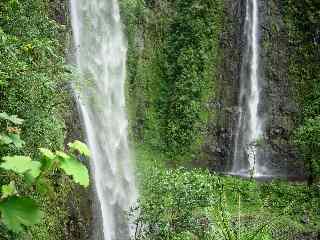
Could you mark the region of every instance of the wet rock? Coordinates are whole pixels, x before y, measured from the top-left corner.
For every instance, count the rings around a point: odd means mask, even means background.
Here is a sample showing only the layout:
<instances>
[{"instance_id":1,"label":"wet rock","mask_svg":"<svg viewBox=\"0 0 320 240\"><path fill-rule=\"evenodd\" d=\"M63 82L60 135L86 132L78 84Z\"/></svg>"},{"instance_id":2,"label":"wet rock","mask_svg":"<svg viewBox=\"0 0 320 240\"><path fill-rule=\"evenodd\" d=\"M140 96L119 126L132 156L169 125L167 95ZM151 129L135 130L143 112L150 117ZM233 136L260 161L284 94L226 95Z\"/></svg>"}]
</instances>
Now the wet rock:
<instances>
[{"instance_id":1,"label":"wet rock","mask_svg":"<svg viewBox=\"0 0 320 240\"><path fill-rule=\"evenodd\" d=\"M261 52L260 56L261 62L261 76L263 79L263 84L261 94L261 104L259 113L264 120L265 129L266 129L263 149L265 158L270 159L270 167L275 174L303 176L304 172L303 167L303 162L297 154L297 150L293 142L293 132L295 128L295 120L299 112L298 106L294 98L294 84L288 79L289 53L289 40L284 19L282 2L271 0L259 1L260 33ZM245 16L245 5L246 1L239 1L225 0L225 23L221 37L221 51L223 56L219 65L217 77L215 85L217 87L215 97L211 100L212 106L211 110L215 117L209 123L212 127L208 132L204 146L202 157L214 171L225 170L230 170L232 164L234 143L235 136L239 113L238 104L240 74L241 70L242 50L245 45L245 39L243 35L243 27Z\"/></svg>"}]
</instances>

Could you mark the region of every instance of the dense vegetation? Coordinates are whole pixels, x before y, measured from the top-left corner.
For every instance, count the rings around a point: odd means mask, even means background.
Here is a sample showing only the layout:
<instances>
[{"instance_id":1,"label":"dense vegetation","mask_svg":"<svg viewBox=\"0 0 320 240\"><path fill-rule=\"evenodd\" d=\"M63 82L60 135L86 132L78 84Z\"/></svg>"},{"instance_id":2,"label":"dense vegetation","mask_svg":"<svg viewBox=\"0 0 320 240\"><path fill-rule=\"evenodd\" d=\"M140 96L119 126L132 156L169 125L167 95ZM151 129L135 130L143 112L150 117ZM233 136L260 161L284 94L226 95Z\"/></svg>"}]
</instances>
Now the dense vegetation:
<instances>
[{"instance_id":1,"label":"dense vegetation","mask_svg":"<svg viewBox=\"0 0 320 240\"><path fill-rule=\"evenodd\" d=\"M59 151L54 152L45 148L39 148L40 156L35 160L25 155L14 155L2 156L0 167L6 177L6 181L11 180L10 183L1 185L1 199L0 204L1 218L4 225L7 229L14 233L22 233L25 227L29 227L40 223L43 215L43 213L38 206L37 202L30 197L34 191L35 188L39 194L53 196L55 192L50 182L50 177L53 173L61 171L72 177L73 181L85 187L89 186L89 176L87 168L78 160L78 156L84 156L89 157L89 151L85 144L78 141L68 144L69 152L67 153ZM20 128L16 127L23 123L23 120L14 115L11 116L5 113L0 113L1 124L6 129L1 132L0 145L2 149L13 147L18 149L22 148L25 143L20 137ZM1 234L2 237L6 237L5 234Z\"/></svg>"},{"instance_id":2,"label":"dense vegetation","mask_svg":"<svg viewBox=\"0 0 320 240\"><path fill-rule=\"evenodd\" d=\"M310 183L319 180L320 168L320 109L320 83L319 79L320 71L320 35L319 31L320 15L319 11L320 7L320 3L315 0L308 1L304 0L302 1L288 1L286 5L286 22L288 26L290 45L290 58L289 75L290 79L295 85L295 89L297 100L299 101L301 112L298 123L300 126L296 133L296 142L300 147L308 172Z\"/></svg>"},{"instance_id":3,"label":"dense vegetation","mask_svg":"<svg viewBox=\"0 0 320 240\"><path fill-rule=\"evenodd\" d=\"M136 221L136 240L167 239L181 240L185 239L214 240L212 239L234 240L305 239L302 237L316 237L320 228L320 221L319 204L320 194L318 185L308 186L304 183L289 183L283 180L275 180L271 182L260 182L253 179L249 180L233 177L222 176L205 170L179 168L169 169L164 165L165 154L155 154L147 149L139 147L136 152L139 172L138 177L141 196L139 202L139 207L133 211L140 214Z\"/></svg>"},{"instance_id":4,"label":"dense vegetation","mask_svg":"<svg viewBox=\"0 0 320 240\"><path fill-rule=\"evenodd\" d=\"M64 38L65 30L64 26L51 19L53 10L60 2L36 0L21 1L15 0L5 0L0 2L0 114L17 115L24 120L23 125L13 126L8 122L1 122L0 157L7 161L6 170L11 168L19 173L8 172L1 167L0 174L0 183L3 188L1 204L14 200L17 193L21 196L27 195L37 203L44 214L40 224L28 228L26 232L14 235L7 227L13 230L21 230L20 222L25 226L29 226L38 223L39 211L32 211L36 205L28 200L24 202L30 207L28 214L18 221L14 220L10 224L16 223L19 229L10 227L7 220L1 223L0 231L1 239L33 239L42 240L65 239L69 217L68 206L71 202L69 194L76 188L70 179L62 174L63 171L56 169L46 175L46 179L37 175L38 180L31 185L26 183L23 177L24 170L34 172L26 166L40 167L39 160L43 157L37 148L47 148L53 150L63 150L66 135L65 120L69 102L66 87L66 81L69 77L65 68L64 51ZM13 155L22 155L26 157L19 157L19 167L12 165L17 158ZM5 206L7 216L11 214L9 204ZM7 155L13 156L9 158L2 158ZM5 138L6 131L10 139ZM13 217L19 217L19 211ZM11 201L12 205L20 203ZM43 191L48 188L53 191Z\"/></svg>"},{"instance_id":5,"label":"dense vegetation","mask_svg":"<svg viewBox=\"0 0 320 240\"><path fill-rule=\"evenodd\" d=\"M236 240L302 239L306 236L318 237L320 230L320 177L320 27L320 4L318 0L281 1L282 13L288 33L289 63L289 78L295 90L295 98L301 110L296 122L295 140L308 171L309 184L278 181L269 183L222 176L205 170L180 168L176 166L191 166L189 162L197 156L206 133L208 120L214 118L216 113L207 106L217 92L218 65L221 57L220 32L228 27L224 21L224 0L119 0L128 41L128 59L127 98L132 140L135 145L141 196L136 211L136 240L211 240L215 239ZM78 183L88 186L88 177L86 171L76 160L80 153L88 155L78 142L65 146L67 132L65 119L69 117L71 102L67 87L70 76L64 57L66 27L52 18L64 18L55 12L63 1L41 0L1 0L0 5L0 179L1 190L0 209L1 214L0 235L2 239L18 239L51 240L70 239L71 227L69 205L74 205L70 195L78 195L69 175ZM69 149L68 156L58 150ZM77 221L76 217L73 209L72 221ZM23 207L16 212L18 204ZM48 162L52 169L46 169ZM42 211L44 217L39 221Z\"/></svg>"},{"instance_id":6,"label":"dense vegetation","mask_svg":"<svg viewBox=\"0 0 320 240\"><path fill-rule=\"evenodd\" d=\"M0 29L1 67L0 71L1 77L1 95L0 108L9 114L15 114L24 119L25 123L22 130L22 136L26 142L25 152L32 153L40 146L44 147L61 148L64 142L64 122L60 113L65 107L65 100L66 96L62 89L64 85L63 83L66 79L66 74L63 55L62 48L57 38L62 27L48 17L48 3L45 1L1 1L0 6Z\"/></svg>"},{"instance_id":7,"label":"dense vegetation","mask_svg":"<svg viewBox=\"0 0 320 240\"><path fill-rule=\"evenodd\" d=\"M202 143L208 119L216 114L206 108L216 91L221 89L216 86L218 70L217 66L221 52L219 34L222 28L228 29L229 22L224 20L223 1L132 1L120 0L123 19L129 42L128 61L128 101L132 135L137 151L136 156L138 167L141 196L138 212L136 239L226 239L230 240L243 239L303 239L307 237L316 237L319 230L319 189L318 185L320 148L319 101L319 7L317 1L282 1L280 10L286 25L289 54L289 68L288 77L295 94L294 98L302 112L296 120L295 142L300 150L300 158L304 158L310 178L310 185L275 181L271 183L263 183L235 178L218 176L207 171L168 167L183 165L188 166L188 160L195 158Z\"/></svg>"},{"instance_id":8,"label":"dense vegetation","mask_svg":"<svg viewBox=\"0 0 320 240\"><path fill-rule=\"evenodd\" d=\"M171 162L189 161L199 149L202 142L209 116L208 107L206 103L213 94L214 81L217 74L215 64L218 60L218 38L222 22L222 1L218 0L200 1L138 1L121 1L123 14L129 41L128 72L129 108L131 119L135 119L132 123L134 131L133 135L138 142L145 143L152 148L166 153Z\"/></svg>"}]
</instances>

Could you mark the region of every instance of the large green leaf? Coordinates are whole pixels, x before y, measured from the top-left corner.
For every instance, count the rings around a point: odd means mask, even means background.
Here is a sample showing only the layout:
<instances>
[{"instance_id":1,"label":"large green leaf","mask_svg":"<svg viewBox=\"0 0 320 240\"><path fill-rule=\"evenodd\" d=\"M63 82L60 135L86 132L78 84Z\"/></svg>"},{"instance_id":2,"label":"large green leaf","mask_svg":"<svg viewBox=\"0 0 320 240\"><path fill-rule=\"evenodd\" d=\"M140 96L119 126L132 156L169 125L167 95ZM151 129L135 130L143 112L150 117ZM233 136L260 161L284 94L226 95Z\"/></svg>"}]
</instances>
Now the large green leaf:
<instances>
[{"instance_id":1,"label":"large green leaf","mask_svg":"<svg viewBox=\"0 0 320 240\"><path fill-rule=\"evenodd\" d=\"M23 226L31 226L37 224L41 221L42 213L35 202L35 201L29 198L21 198L13 196L0 203L0 210L2 214L2 218L4 223L11 231L15 232L19 232L23 230Z\"/></svg>"},{"instance_id":2,"label":"large green leaf","mask_svg":"<svg viewBox=\"0 0 320 240\"><path fill-rule=\"evenodd\" d=\"M57 156L59 156L60 160L60 168L63 169L66 174L73 177L73 180L86 188L89 184L89 175L88 170L85 165L75 158L62 152L57 151Z\"/></svg>"},{"instance_id":3,"label":"large green leaf","mask_svg":"<svg viewBox=\"0 0 320 240\"><path fill-rule=\"evenodd\" d=\"M25 156L6 156L1 159L5 162L0 164L0 167L6 170L11 170L19 174L23 174L27 172L34 178L38 177L40 173L41 163L36 161L31 161L33 160L29 157Z\"/></svg>"},{"instance_id":4,"label":"large green leaf","mask_svg":"<svg viewBox=\"0 0 320 240\"><path fill-rule=\"evenodd\" d=\"M4 112L3 112L1 113L0 114L0 119L6 120L18 125L21 125L24 121L24 120L17 117L17 115L11 115L11 116Z\"/></svg>"},{"instance_id":5,"label":"large green leaf","mask_svg":"<svg viewBox=\"0 0 320 240\"><path fill-rule=\"evenodd\" d=\"M80 141L77 140L72 143L69 143L68 146L69 146L71 150L77 151L81 154L88 157L90 156L90 151L87 146L87 145L83 143Z\"/></svg>"}]
</instances>

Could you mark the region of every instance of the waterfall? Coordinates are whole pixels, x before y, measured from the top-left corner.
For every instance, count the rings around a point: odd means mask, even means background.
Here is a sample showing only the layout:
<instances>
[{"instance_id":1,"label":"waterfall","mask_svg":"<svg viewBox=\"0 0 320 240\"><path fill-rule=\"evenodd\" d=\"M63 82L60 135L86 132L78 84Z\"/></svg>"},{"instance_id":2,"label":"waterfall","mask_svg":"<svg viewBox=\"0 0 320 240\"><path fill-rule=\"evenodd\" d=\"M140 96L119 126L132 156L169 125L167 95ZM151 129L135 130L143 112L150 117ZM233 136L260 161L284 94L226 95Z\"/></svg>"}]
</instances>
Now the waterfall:
<instances>
[{"instance_id":1,"label":"waterfall","mask_svg":"<svg viewBox=\"0 0 320 240\"><path fill-rule=\"evenodd\" d=\"M96 214L103 231L102 236L96 236L92 239L117 240L125 240L130 238L130 225L125 213L136 201L136 194L135 182L130 155L127 132L128 122L125 111L125 93L126 59L127 48L122 30L118 2L114 0L71 0L71 7L73 34L76 51L76 60L78 72L78 81L74 82L74 87L82 114L89 146L92 152L91 163L91 169L99 207Z\"/></svg>"},{"instance_id":2,"label":"waterfall","mask_svg":"<svg viewBox=\"0 0 320 240\"><path fill-rule=\"evenodd\" d=\"M260 64L259 59L259 17L258 0L246 0L246 15L244 28L244 32L246 43L244 50L241 68L240 83L239 106L238 122L236 130L235 138L233 164L231 173L237 175L251 175L258 177L266 174L267 169L263 165L259 150L258 142L262 139L264 131L263 126L263 119L260 117L259 112L261 85L261 77L259 73Z\"/></svg>"}]
</instances>

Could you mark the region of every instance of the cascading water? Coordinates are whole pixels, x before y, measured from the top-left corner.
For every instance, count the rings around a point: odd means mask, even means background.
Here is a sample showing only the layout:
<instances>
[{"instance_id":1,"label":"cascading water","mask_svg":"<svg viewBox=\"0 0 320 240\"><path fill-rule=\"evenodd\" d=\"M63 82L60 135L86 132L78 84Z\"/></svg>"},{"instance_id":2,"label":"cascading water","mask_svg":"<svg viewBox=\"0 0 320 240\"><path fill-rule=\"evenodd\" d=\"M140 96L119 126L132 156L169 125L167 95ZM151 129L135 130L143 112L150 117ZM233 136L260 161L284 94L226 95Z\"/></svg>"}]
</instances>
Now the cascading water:
<instances>
[{"instance_id":1,"label":"cascading water","mask_svg":"<svg viewBox=\"0 0 320 240\"><path fill-rule=\"evenodd\" d=\"M259 148L257 143L263 136L263 120L259 115L259 111L261 84L261 77L259 73L259 31L258 0L246 0L246 10L245 27L244 25L246 40L246 46L244 50L240 80L239 112L237 129L236 129L234 153L233 165L231 173L237 175L251 175L258 177L266 174L267 169L262 164L259 152Z\"/></svg>"},{"instance_id":2,"label":"cascading water","mask_svg":"<svg viewBox=\"0 0 320 240\"><path fill-rule=\"evenodd\" d=\"M92 153L91 168L100 210L97 214L103 231L102 236L94 236L93 239L116 240L125 240L130 238L130 224L126 217L125 213L136 201L136 191L133 170L131 164L127 132L128 123L125 112L125 98L126 50L126 46L121 26L119 7L116 0L71 0L72 23L80 85L79 89L75 89L78 94L78 99L87 133L88 143Z\"/></svg>"}]
</instances>

